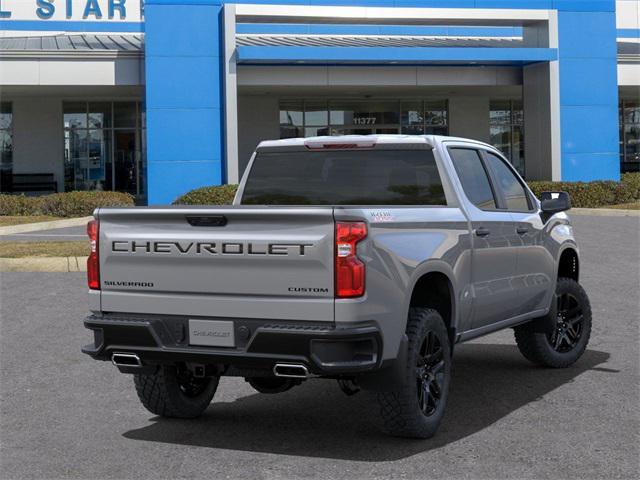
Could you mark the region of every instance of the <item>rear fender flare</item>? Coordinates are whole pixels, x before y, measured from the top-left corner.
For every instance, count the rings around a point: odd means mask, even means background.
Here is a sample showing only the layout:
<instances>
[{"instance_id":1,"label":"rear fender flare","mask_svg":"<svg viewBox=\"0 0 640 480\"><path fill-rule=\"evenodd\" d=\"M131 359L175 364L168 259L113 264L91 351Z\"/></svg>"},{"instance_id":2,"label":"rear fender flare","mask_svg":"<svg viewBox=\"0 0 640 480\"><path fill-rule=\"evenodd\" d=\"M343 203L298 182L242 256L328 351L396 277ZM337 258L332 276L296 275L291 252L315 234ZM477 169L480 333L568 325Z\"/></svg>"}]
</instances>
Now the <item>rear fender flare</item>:
<instances>
[{"instance_id":1,"label":"rear fender flare","mask_svg":"<svg viewBox=\"0 0 640 480\"><path fill-rule=\"evenodd\" d=\"M451 290L451 321L449 327L453 332L457 332L459 323L459 304L459 287L455 280L456 277L452 268L449 264L441 260L434 259L428 260L419 265L414 271L410 283L410 287L406 293L402 312L406 313L403 325L406 331L407 321L412 295L415 288L419 280L425 275L431 273L440 273L446 276L449 281L449 285Z\"/></svg>"}]
</instances>

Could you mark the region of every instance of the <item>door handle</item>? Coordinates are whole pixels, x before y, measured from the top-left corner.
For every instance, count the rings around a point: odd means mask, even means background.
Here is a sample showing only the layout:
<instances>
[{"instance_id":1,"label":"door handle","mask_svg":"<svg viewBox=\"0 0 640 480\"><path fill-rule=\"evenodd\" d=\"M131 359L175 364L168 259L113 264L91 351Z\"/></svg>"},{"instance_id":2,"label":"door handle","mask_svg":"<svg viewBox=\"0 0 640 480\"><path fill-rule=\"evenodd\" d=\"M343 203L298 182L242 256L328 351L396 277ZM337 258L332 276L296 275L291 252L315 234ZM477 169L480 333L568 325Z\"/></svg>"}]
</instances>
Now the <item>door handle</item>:
<instances>
[{"instance_id":1,"label":"door handle","mask_svg":"<svg viewBox=\"0 0 640 480\"><path fill-rule=\"evenodd\" d=\"M480 237L484 237L489 235L490 234L490 230L487 230L489 229L482 227L480 227L475 230L475 234Z\"/></svg>"},{"instance_id":2,"label":"door handle","mask_svg":"<svg viewBox=\"0 0 640 480\"><path fill-rule=\"evenodd\" d=\"M516 230L517 234L522 235L523 235L529 232L529 228L527 227L517 227Z\"/></svg>"}]
</instances>

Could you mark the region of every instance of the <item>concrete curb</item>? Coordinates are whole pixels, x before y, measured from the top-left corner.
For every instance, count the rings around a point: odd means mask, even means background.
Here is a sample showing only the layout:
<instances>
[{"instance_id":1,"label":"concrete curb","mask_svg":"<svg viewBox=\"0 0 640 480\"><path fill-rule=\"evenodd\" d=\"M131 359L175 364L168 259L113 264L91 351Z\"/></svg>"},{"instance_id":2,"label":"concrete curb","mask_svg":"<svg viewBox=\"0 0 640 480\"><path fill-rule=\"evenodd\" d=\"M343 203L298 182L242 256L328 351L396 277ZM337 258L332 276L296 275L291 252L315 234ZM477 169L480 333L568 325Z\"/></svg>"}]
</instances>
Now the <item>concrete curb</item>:
<instances>
[{"instance_id":1,"label":"concrete curb","mask_svg":"<svg viewBox=\"0 0 640 480\"><path fill-rule=\"evenodd\" d=\"M75 218L34 223L16 225L10 226L0 227L0 236L39 231L70 227L85 226L93 217L89 216L87 217Z\"/></svg>"},{"instance_id":2,"label":"concrete curb","mask_svg":"<svg viewBox=\"0 0 640 480\"><path fill-rule=\"evenodd\" d=\"M0 258L0 272L82 272L86 271L86 261L87 257L25 257L23 258Z\"/></svg>"},{"instance_id":3,"label":"concrete curb","mask_svg":"<svg viewBox=\"0 0 640 480\"><path fill-rule=\"evenodd\" d=\"M599 208L573 208L566 212L570 215L572 214L579 215L606 216L627 216L640 217L640 210L615 209Z\"/></svg>"}]
</instances>

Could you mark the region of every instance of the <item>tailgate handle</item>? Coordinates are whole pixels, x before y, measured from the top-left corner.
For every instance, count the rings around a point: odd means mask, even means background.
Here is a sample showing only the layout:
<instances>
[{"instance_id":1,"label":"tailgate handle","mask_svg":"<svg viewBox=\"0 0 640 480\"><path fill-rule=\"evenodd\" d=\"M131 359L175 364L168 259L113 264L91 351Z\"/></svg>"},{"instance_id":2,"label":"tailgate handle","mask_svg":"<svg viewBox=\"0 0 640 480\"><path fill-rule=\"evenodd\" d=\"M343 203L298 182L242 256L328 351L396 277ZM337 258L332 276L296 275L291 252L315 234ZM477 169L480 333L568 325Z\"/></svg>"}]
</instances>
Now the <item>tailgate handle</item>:
<instances>
[{"instance_id":1,"label":"tailgate handle","mask_svg":"<svg viewBox=\"0 0 640 480\"><path fill-rule=\"evenodd\" d=\"M206 216L187 216L186 218L189 224L196 227L224 227L227 223L227 218L223 215L208 215Z\"/></svg>"}]
</instances>

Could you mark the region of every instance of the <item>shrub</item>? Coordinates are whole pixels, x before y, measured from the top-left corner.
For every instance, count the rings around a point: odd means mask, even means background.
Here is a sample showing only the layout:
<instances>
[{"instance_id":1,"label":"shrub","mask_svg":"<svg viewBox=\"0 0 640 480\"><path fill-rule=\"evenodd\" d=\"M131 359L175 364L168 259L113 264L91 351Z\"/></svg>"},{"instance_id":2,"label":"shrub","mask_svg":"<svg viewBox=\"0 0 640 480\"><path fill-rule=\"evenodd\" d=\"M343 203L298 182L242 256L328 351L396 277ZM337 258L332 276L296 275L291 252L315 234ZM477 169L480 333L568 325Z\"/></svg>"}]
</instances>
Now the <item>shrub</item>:
<instances>
[{"instance_id":1,"label":"shrub","mask_svg":"<svg viewBox=\"0 0 640 480\"><path fill-rule=\"evenodd\" d=\"M621 186L616 203L627 203L640 200L640 172L636 172L632 173L626 173L621 175Z\"/></svg>"},{"instance_id":2,"label":"shrub","mask_svg":"<svg viewBox=\"0 0 640 480\"><path fill-rule=\"evenodd\" d=\"M611 181L577 182L554 182L543 181L539 182L529 182L529 185L538 198L542 191L565 191L570 194L572 206L577 207L590 208L614 204L616 197L616 190L618 183Z\"/></svg>"},{"instance_id":3,"label":"shrub","mask_svg":"<svg viewBox=\"0 0 640 480\"><path fill-rule=\"evenodd\" d=\"M173 205L227 205L232 204L238 185L222 185L220 186L216 186L202 187L188 192L174 200Z\"/></svg>"},{"instance_id":4,"label":"shrub","mask_svg":"<svg viewBox=\"0 0 640 480\"><path fill-rule=\"evenodd\" d=\"M48 215L62 217L90 216L96 208L110 206L131 206L135 204L134 197L127 193L106 191L75 191L35 197L29 197L22 195L0 195L0 215Z\"/></svg>"},{"instance_id":5,"label":"shrub","mask_svg":"<svg viewBox=\"0 0 640 480\"><path fill-rule=\"evenodd\" d=\"M637 201L640 199L640 173L628 173L623 174L620 182L610 181L576 182L531 181L527 183L537 197L542 191L565 191L569 193L573 207L584 208L592 208Z\"/></svg>"},{"instance_id":6,"label":"shrub","mask_svg":"<svg viewBox=\"0 0 640 480\"><path fill-rule=\"evenodd\" d=\"M96 208L101 207L117 207L132 206L135 204L133 196L127 193L107 191L93 191L89 192L81 191L75 191L42 196L41 214L65 217L69 217L86 216L91 215Z\"/></svg>"},{"instance_id":7,"label":"shrub","mask_svg":"<svg viewBox=\"0 0 640 480\"><path fill-rule=\"evenodd\" d=\"M28 197L24 195L12 195L0 194L0 215L9 216L15 216L34 215L38 214L39 208L41 201L41 197Z\"/></svg>"}]
</instances>

